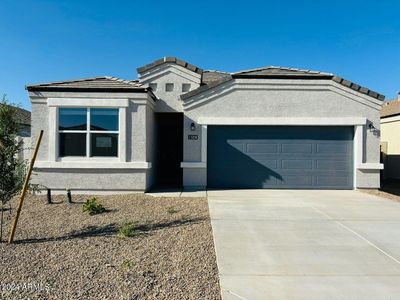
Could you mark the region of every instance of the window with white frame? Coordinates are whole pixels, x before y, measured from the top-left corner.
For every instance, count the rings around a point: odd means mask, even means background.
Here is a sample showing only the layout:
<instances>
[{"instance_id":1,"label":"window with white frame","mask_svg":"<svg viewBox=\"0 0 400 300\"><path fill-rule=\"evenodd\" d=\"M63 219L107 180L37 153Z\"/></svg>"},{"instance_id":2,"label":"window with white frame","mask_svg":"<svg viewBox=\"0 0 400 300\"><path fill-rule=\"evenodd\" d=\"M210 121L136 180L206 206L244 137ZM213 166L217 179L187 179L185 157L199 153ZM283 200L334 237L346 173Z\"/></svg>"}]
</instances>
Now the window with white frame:
<instances>
[{"instance_id":1,"label":"window with white frame","mask_svg":"<svg viewBox=\"0 0 400 300\"><path fill-rule=\"evenodd\" d=\"M80 157L118 157L119 115L119 109L115 108L59 108L58 115L59 117L58 122L59 126L58 130L59 138L59 157L75 156Z\"/></svg>"}]
</instances>

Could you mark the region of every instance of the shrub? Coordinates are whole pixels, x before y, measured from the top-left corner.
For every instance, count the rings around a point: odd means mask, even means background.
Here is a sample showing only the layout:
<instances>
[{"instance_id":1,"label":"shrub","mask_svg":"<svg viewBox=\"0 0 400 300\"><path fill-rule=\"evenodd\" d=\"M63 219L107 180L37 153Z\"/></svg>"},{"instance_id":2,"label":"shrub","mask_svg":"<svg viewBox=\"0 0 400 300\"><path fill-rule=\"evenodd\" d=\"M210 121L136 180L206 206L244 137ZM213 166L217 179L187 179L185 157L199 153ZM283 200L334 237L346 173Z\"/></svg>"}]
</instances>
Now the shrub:
<instances>
[{"instance_id":1,"label":"shrub","mask_svg":"<svg viewBox=\"0 0 400 300\"><path fill-rule=\"evenodd\" d=\"M127 259L123 261L120 265L120 269L125 270L130 269L136 264L130 260Z\"/></svg>"},{"instance_id":2,"label":"shrub","mask_svg":"<svg viewBox=\"0 0 400 300\"><path fill-rule=\"evenodd\" d=\"M174 208L175 207L171 207L169 208L168 208L167 212L170 214L174 214L180 211Z\"/></svg>"},{"instance_id":3,"label":"shrub","mask_svg":"<svg viewBox=\"0 0 400 300\"><path fill-rule=\"evenodd\" d=\"M1 206L0 229L0 243L2 239L3 227L3 217L6 204L15 196L19 193L23 185L25 174L26 163L22 160L18 158L18 154L22 149L22 142L17 139L18 132L21 128L18 118L16 109L10 105L5 96L0 101L0 196Z\"/></svg>"},{"instance_id":4,"label":"shrub","mask_svg":"<svg viewBox=\"0 0 400 300\"><path fill-rule=\"evenodd\" d=\"M105 209L103 206L103 205L98 202L96 197L93 197L89 199L88 198L85 204L83 206L83 210L84 212L88 212L89 215L94 215L102 213L106 210Z\"/></svg>"},{"instance_id":5,"label":"shrub","mask_svg":"<svg viewBox=\"0 0 400 300\"><path fill-rule=\"evenodd\" d=\"M118 234L123 237L131 237L137 234L136 227L136 223L132 222L126 222L122 224L122 225L119 229Z\"/></svg>"}]
</instances>

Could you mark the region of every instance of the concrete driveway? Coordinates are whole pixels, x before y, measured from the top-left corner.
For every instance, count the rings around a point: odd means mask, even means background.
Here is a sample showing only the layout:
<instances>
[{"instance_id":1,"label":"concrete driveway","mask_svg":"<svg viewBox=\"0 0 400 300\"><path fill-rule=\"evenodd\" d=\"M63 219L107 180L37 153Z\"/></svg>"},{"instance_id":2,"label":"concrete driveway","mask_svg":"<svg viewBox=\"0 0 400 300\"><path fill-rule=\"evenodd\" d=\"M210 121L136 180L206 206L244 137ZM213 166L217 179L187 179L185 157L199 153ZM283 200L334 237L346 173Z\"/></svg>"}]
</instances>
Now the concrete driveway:
<instances>
[{"instance_id":1,"label":"concrete driveway","mask_svg":"<svg viewBox=\"0 0 400 300\"><path fill-rule=\"evenodd\" d=\"M208 197L219 271L223 300L240 299L256 300L261 299L336 299L400 299L400 203L355 191L247 190L237 191L208 191Z\"/></svg>"}]
</instances>

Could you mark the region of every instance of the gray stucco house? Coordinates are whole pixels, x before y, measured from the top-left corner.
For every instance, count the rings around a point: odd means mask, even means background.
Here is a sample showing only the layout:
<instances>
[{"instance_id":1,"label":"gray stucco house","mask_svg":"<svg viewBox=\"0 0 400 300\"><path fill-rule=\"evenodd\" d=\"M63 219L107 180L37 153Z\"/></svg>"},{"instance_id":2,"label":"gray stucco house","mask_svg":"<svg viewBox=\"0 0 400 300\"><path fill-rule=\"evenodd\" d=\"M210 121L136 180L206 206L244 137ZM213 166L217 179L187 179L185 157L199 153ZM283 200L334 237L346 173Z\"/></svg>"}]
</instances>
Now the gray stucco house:
<instances>
[{"instance_id":1,"label":"gray stucco house","mask_svg":"<svg viewBox=\"0 0 400 300\"><path fill-rule=\"evenodd\" d=\"M31 85L26 86L32 105L32 142L41 129L45 131L37 161L35 181L54 190L70 189L85 192L116 192L143 191L155 186L182 186L186 188L265 188L336 189L374 188L380 187L380 112L384 96L329 73L279 67L266 67L232 73L203 70L175 57L165 57L137 69L139 80L124 80L108 76Z\"/></svg>"}]
</instances>

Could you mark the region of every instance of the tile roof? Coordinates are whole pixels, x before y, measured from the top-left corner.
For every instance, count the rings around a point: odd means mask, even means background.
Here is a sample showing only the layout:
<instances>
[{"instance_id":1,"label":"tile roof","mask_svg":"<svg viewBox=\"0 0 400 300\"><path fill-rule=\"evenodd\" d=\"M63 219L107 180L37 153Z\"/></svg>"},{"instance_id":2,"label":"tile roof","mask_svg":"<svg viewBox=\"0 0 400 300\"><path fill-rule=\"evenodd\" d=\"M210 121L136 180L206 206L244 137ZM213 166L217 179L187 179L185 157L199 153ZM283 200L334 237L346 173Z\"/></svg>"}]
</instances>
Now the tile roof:
<instances>
[{"instance_id":1,"label":"tile roof","mask_svg":"<svg viewBox=\"0 0 400 300\"><path fill-rule=\"evenodd\" d=\"M325 76L333 76L333 74L316 71L301 69L276 66L269 66L265 67L257 68L255 69L245 70L233 73L232 75L237 76L242 76L240 75L249 76L249 75L256 76L265 76L272 75L289 76L293 75L294 76L301 76L303 75L310 76L314 75L318 77Z\"/></svg>"},{"instance_id":2,"label":"tile roof","mask_svg":"<svg viewBox=\"0 0 400 300\"><path fill-rule=\"evenodd\" d=\"M381 118L389 117L391 116L400 115L400 99L398 99L396 100L388 101L383 104L381 112Z\"/></svg>"},{"instance_id":3,"label":"tile roof","mask_svg":"<svg viewBox=\"0 0 400 300\"><path fill-rule=\"evenodd\" d=\"M183 67L191 71L199 74L203 74L203 70L187 62L175 57L166 57L159 59L152 62L141 67L137 68L137 73L141 74L149 70L166 63L174 63Z\"/></svg>"},{"instance_id":4,"label":"tile roof","mask_svg":"<svg viewBox=\"0 0 400 300\"><path fill-rule=\"evenodd\" d=\"M203 72L203 76L206 80L203 79L203 85L197 89L180 96L183 100L191 97L204 91L235 78L251 78L255 79L259 78L280 79L317 79L332 80L344 86L366 95L383 101L385 97L382 95L376 92L352 82L336 76L334 74L316 71L302 69L274 66L268 66L259 68L230 73L219 72L215 71L208 71L213 73L205 76L206 72ZM215 81L211 80L215 78Z\"/></svg>"},{"instance_id":5,"label":"tile roof","mask_svg":"<svg viewBox=\"0 0 400 300\"><path fill-rule=\"evenodd\" d=\"M119 78L107 76L102 76L98 77L80 79L45 83L31 85L27 85L26 88L29 91L33 91L53 89L66 89L70 90L75 89L113 89L143 89L144 87L136 80L124 80Z\"/></svg>"},{"instance_id":6,"label":"tile roof","mask_svg":"<svg viewBox=\"0 0 400 300\"><path fill-rule=\"evenodd\" d=\"M226 72L211 70L204 70L202 76L202 83L205 84L209 84L212 82L224 79L230 79L232 78L230 73Z\"/></svg>"}]
</instances>

